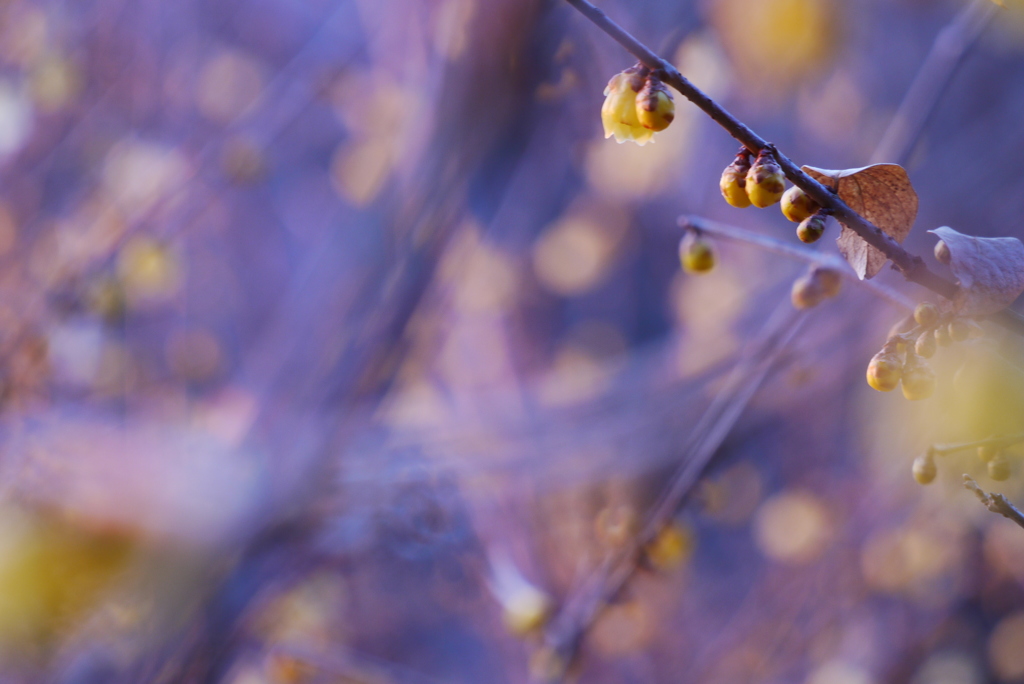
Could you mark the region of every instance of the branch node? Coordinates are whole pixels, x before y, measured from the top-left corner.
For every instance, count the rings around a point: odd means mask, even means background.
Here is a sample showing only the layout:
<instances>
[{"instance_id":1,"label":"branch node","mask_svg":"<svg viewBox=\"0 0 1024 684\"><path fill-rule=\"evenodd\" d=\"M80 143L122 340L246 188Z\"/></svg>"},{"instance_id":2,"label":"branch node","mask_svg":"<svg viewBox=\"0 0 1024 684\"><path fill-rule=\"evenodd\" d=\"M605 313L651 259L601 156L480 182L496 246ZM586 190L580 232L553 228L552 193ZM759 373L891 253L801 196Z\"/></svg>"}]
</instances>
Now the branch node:
<instances>
[{"instance_id":1,"label":"branch node","mask_svg":"<svg viewBox=\"0 0 1024 684\"><path fill-rule=\"evenodd\" d=\"M988 494L968 475L963 474L963 484L965 488L973 492L982 504L990 511L998 514L1014 522L1024 529L1024 514L1011 503L1004 495L996 493Z\"/></svg>"}]
</instances>

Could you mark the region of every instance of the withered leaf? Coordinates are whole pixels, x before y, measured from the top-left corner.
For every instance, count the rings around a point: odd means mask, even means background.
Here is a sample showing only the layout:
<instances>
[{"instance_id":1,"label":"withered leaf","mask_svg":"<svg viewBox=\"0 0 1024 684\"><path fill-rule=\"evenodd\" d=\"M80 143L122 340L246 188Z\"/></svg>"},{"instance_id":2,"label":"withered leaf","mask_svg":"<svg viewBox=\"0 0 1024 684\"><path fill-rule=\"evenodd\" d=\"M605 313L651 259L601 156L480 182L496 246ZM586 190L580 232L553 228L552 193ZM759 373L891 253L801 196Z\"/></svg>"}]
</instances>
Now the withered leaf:
<instances>
[{"instance_id":1,"label":"withered leaf","mask_svg":"<svg viewBox=\"0 0 1024 684\"><path fill-rule=\"evenodd\" d=\"M904 169L896 164L876 164L856 169L828 170L802 166L803 170L821 183L837 192L838 196L857 213L878 227L900 244L909 233L915 221L918 207L918 198ZM881 251L869 245L853 231L844 225L837 242L840 251L861 279L871 279L882 269L888 259Z\"/></svg>"},{"instance_id":2,"label":"withered leaf","mask_svg":"<svg viewBox=\"0 0 1024 684\"><path fill-rule=\"evenodd\" d=\"M944 226L930 231L946 243L950 253L950 269L959 282L961 288L955 301L960 313L967 315L980 315L997 312L1009 305L1024 291L1024 244L1014 237L984 238L965 235L949 227Z\"/></svg>"}]
</instances>

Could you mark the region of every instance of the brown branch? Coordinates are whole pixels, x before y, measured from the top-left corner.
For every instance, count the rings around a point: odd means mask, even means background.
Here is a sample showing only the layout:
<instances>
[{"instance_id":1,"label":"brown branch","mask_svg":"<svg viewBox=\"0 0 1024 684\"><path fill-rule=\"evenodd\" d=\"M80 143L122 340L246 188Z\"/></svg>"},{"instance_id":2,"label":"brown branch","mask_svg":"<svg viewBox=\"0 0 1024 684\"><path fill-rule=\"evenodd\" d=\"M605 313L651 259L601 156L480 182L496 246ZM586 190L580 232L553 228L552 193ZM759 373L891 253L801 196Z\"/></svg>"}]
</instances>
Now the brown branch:
<instances>
[{"instance_id":1,"label":"brown branch","mask_svg":"<svg viewBox=\"0 0 1024 684\"><path fill-rule=\"evenodd\" d=\"M558 613L545 630L539 653L545 654L553 665L552 670L543 674L535 674L533 680L547 682L561 681L578 648L583 636L607 600L621 590L637 570L644 546L678 510L734 424L777 360L779 352L797 331L803 319L787 303L778 308L758 339L749 343L726 384L706 411L683 452L683 461L659 499L647 516L640 535L618 554L608 558L579 586L572 590ZM567 0L650 68L664 70L666 81L703 110L749 149L756 151L768 146L759 136L691 84L676 70L585 0ZM773 148L787 176L840 218L850 215L876 232L881 233ZM926 270L921 260L908 254L887 236L882 235L914 265L921 268L940 283L935 291L947 297L955 293L957 286ZM1016 332L1024 334L1024 320L1007 310L996 320ZM778 325L778 315L786 311L782 325ZM904 271L908 278L928 287L927 283L917 280ZM841 205L847 213L836 211ZM823 194L815 195L812 190L820 190Z\"/></svg>"},{"instance_id":2,"label":"brown branch","mask_svg":"<svg viewBox=\"0 0 1024 684\"><path fill-rule=\"evenodd\" d=\"M985 492L971 477L965 474L963 477L963 483L965 488L973 492L984 505L992 512L999 514L1015 523L1024 529L1024 514L1010 502L1004 495L994 493L990 494Z\"/></svg>"},{"instance_id":3,"label":"brown branch","mask_svg":"<svg viewBox=\"0 0 1024 684\"><path fill-rule=\"evenodd\" d=\"M858 214L822 184L802 171L796 164L691 83L669 62L654 53L587 0L566 0L649 68L662 72L664 80L707 114L735 138L755 154L769 147L788 179L802 189L820 205L829 208L837 219L856 233L869 244L883 252L907 278L949 299L953 298L957 290L956 285L929 270L922 260L906 251L892 238Z\"/></svg>"},{"instance_id":4,"label":"brown branch","mask_svg":"<svg viewBox=\"0 0 1024 684\"><path fill-rule=\"evenodd\" d=\"M906 278L948 299L952 299L958 291L958 285L929 270L921 258L910 253L882 230L862 217L822 184L804 172L791 160L690 82L670 63L653 52L587 0L565 0L616 41L646 66L661 73L662 79L703 111L752 152L757 153L766 148L771 150L788 179L803 190L820 205L831 210L833 216L869 244L881 251ZM1017 333L1024 335L1024 318L1008 309L993 317L996 322Z\"/></svg>"}]
</instances>

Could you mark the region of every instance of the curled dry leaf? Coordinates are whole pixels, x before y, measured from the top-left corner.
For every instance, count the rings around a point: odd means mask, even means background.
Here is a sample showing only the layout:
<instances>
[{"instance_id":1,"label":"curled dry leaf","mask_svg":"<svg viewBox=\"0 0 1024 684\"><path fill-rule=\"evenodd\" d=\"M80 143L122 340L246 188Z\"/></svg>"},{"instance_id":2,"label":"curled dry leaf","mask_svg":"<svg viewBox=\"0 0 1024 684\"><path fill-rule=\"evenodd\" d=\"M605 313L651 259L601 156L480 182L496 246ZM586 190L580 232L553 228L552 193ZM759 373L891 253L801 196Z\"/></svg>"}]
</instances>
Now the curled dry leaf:
<instances>
[{"instance_id":1,"label":"curled dry leaf","mask_svg":"<svg viewBox=\"0 0 1024 684\"><path fill-rule=\"evenodd\" d=\"M801 167L805 172L837 193L839 197L857 213L875 225L900 244L909 233L914 223L918 207L918 198L905 170L897 164L876 164L868 167L843 170L828 170L805 166ZM842 254L862 279L870 279L882 269L888 259L881 251L871 246L850 229L844 225L837 243Z\"/></svg>"},{"instance_id":2,"label":"curled dry leaf","mask_svg":"<svg viewBox=\"0 0 1024 684\"><path fill-rule=\"evenodd\" d=\"M1024 245L1016 238L1009 237L993 238L983 238L965 235L949 227L944 226L930 231L946 243L951 257L949 267L961 286L955 302L961 314L970 315L980 315L998 312L1009 305L1024 291Z\"/></svg>"}]
</instances>

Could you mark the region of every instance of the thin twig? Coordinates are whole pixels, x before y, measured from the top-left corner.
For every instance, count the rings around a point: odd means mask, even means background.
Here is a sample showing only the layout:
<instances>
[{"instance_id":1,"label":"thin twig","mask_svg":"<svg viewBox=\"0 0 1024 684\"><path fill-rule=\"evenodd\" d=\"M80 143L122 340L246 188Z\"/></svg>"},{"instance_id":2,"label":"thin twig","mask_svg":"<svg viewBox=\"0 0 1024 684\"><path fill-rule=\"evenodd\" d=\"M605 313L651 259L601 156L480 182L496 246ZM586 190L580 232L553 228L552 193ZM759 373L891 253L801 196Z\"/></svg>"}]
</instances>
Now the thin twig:
<instances>
[{"instance_id":1,"label":"thin twig","mask_svg":"<svg viewBox=\"0 0 1024 684\"><path fill-rule=\"evenodd\" d=\"M643 549L676 513L745 408L775 364L779 350L786 348L798 333L806 319L801 311L794 309L787 303L777 309L757 340L748 345L744 354L732 371L725 384L693 429L691 438L682 451L681 464L660 497L646 517L641 533L616 555L607 559L570 597L545 632L545 646L561 656L560 660L566 664L571 660L583 635L599 614L607 599L620 591L637 570Z\"/></svg>"},{"instance_id":2,"label":"thin twig","mask_svg":"<svg viewBox=\"0 0 1024 684\"><path fill-rule=\"evenodd\" d=\"M963 477L963 483L965 488L973 492L984 505L991 511L999 514L1014 522L1020 527L1024 528L1024 515L1021 511L1008 501L1004 495L995 493L986 493L970 476L965 474Z\"/></svg>"},{"instance_id":3,"label":"thin twig","mask_svg":"<svg viewBox=\"0 0 1024 684\"><path fill-rule=\"evenodd\" d=\"M1024 434L1016 434L1018 435L1000 436L995 436L983 439L943 445L933 445L928 451L934 455L945 455L956 452L986 446L990 446L998 448L1005 448L1019 443L1024 442Z\"/></svg>"},{"instance_id":4,"label":"thin twig","mask_svg":"<svg viewBox=\"0 0 1024 684\"><path fill-rule=\"evenodd\" d=\"M913 310L916 304L904 295L870 280L861 280L846 261L837 256L796 245L740 228L693 216L682 216L678 221L681 228L691 227L727 240L751 244L786 257L805 262L813 266L821 266L840 273L843 277L867 289L902 309Z\"/></svg>"},{"instance_id":5,"label":"thin twig","mask_svg":"<svg viewBox=\"0 0 1024 684\"><path fill-rule=\"evenodd\" d=\"M663 80L697 106L752 152L757 153L764 149L770 149L788 179L803 190L822 207L828 208L839 221L870 245L881 251L908 280L915 282L948 299L952 299L958 291L957 285L930 270L921 258L910 253L882 230L862 217L826 187L804 172L790 159L687 80L671 63L656 54L587 0L565 0L649 68L660 72ZM1024 336L1024 318L1007 308L995 318L1001 325Z\"/></svg>"},{"instance_id":6,"label":"thin twig","mask_svg":"<svg viewBox=\"0 0 1024 684\"><path fill-rule=\"evenodd\" d=\"M572 592L559 613L544 632L544 647L560 656L557 660L565 666L572 660L586 630L599 613L604 601L621 589L635 572L644 545L679 508L702 472L777 359L783 346L770 344L779 328L773 324L781 311L789 312L791 332L794 336L803 319L784 302L763 330L758 340L749 344L726 384L694 430L691 442L683 451L683 463L644 525L643 534L618 555L605 561L582 586ZM668 64L611 21L599 10L583 0L567 0L651 68L668 68L665 72L675 74L676 80L667 80L749 148L756 149L747 143L764 144L755 134L689 83ZM1000 323L1018 333L1024 331L1024 322L1008 310ZM753 362L754 358L761 361L760 369ZM555 682L562 675L551 673ZM818 202L823 205L835 207L834 203ZM748 384L744 386L742 381L747 375Z\"/></svg>"},{"instance_id":7,"label":"thin twig","mask_svg":"<svg viewBox=\"0 0 1024 684\"><path fill-rule=\"evenodd\" d=\"M919 70L871 159L872 163L887 162L905 163L957 69L980 37L998 10L996 5L989 0L974 0L963 8L953 21L938 33L927 57Z\"/></svg>"}]
</instances>

